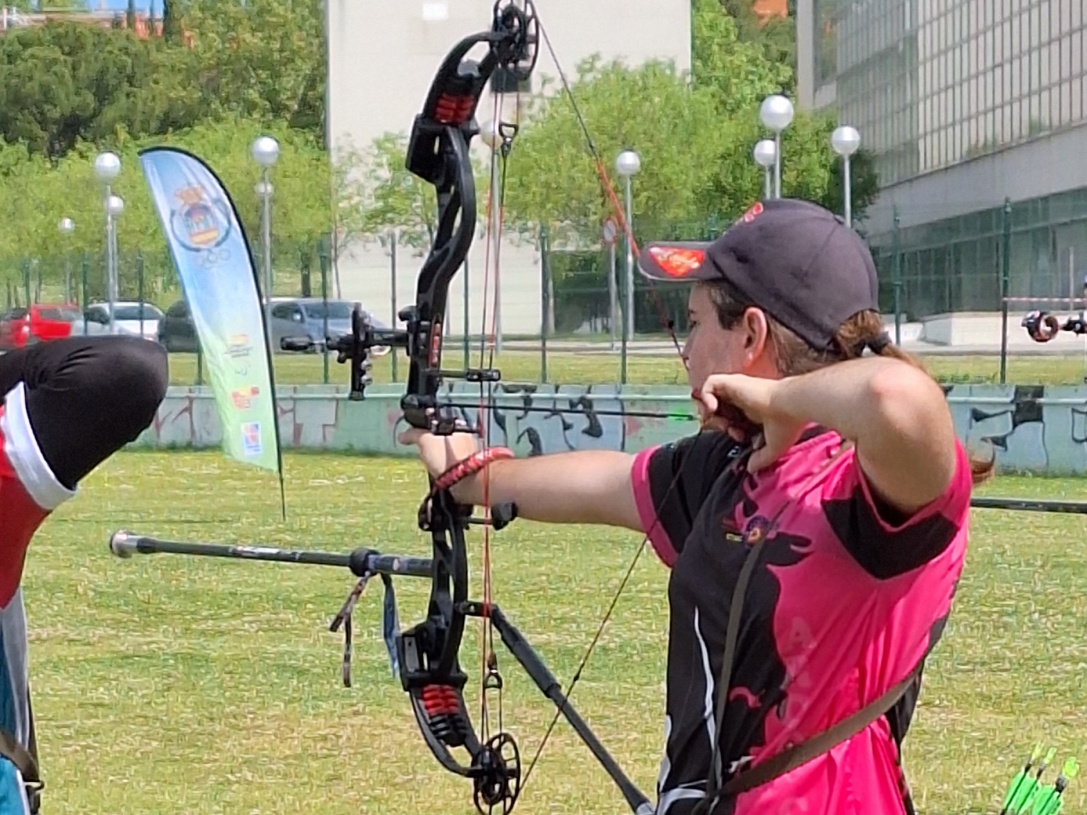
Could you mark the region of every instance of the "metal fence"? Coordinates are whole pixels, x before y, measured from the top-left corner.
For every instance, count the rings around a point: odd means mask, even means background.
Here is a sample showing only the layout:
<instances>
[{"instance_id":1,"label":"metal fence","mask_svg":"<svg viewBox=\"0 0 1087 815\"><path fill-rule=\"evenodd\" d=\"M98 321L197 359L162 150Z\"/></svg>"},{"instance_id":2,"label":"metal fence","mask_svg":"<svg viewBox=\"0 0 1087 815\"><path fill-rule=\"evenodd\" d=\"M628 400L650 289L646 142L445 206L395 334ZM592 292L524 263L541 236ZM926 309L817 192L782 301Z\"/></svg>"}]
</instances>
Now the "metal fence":
<instances>
[{"instance_id":1,"label":"metal fence","mask_svg":"<svg viewBox=\"0 0 1087 815\"><path fill-rule=\"evenodd\" d=\"M898 209L882 224L858 223L858 229L870 243L880 274L880 304L897 333L902 324L945 313L978 312L1010 314L1013 322L1031 302L1067 298L1070 304L1087 297L1087 190L1078 190L1045 198L941 216L939 203L912 212ZM539 282L535 295L523 289L517 297L534 297L541 313L539 323L507 326L505 338L534 342L541 352L542 376L546 377L548 343L554 349L563 340L604 344L621 356L620 381L626 381L628 343L622 331L628 302L632 307L633 341L665 340L668 324L680 335L687 331L685 287L655 286L634 273L632 292L627 293L626 249L622 235L609 245L600 237L573 246L552 241L550 228L541 227L538 234ZM83 306L106 298L105 254L59 254L42 257L0 258L6 309L33 303L62 302ZM302 243L275 243L273 295L335 298L339 294L326 237L320 236ZM182 297L168 250L122 249L118 257L119 299L156 302L164 311ZM700 221L672 222L635 218L634 230L640 241L713 239L728 226L730 218L713 217ZM481 338L465 336L467 322L447 321L448 336L467 353ZM325 359L316 381L339 381ZM192 381L202 382L202 367L197 363ZM394 381L404 372L393 368ZM254 258L262 256L254 244ZM464 309L469 306L466 286Z\"/></svg>"}]
</instances>

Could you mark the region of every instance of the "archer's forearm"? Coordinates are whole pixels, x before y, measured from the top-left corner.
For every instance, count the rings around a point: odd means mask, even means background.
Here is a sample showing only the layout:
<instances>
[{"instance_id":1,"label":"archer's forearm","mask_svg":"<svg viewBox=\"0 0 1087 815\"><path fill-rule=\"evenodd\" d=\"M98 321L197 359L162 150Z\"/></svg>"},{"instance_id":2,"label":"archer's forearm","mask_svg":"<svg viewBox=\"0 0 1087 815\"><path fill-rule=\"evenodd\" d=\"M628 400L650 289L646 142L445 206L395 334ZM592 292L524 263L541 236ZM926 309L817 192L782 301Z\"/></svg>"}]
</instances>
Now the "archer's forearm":
<instances>
[{"instance_id":1,"label":"archer's forearm","mask_svg":"<svg viewBox=\"0 0 1087 815\"><path fill-rule=\"evenodd\" d=\"M457 484L452 491L457 500L474 505L512 503L517 505L519 517L542 522L603 524L641 530L634 499L631 478L633 456L622 451L590 450L494 461L487 469Z\"/></svg>"}]
</instances>

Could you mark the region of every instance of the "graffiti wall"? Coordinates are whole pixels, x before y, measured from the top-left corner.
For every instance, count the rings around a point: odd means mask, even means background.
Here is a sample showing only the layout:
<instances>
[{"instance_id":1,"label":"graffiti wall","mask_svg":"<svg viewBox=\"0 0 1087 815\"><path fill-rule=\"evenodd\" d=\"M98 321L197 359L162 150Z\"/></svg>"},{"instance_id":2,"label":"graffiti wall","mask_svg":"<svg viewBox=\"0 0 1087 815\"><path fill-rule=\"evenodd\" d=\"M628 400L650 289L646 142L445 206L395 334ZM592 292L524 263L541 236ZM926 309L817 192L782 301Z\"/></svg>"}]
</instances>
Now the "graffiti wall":
<instances>
[{"instance_id":1,"label":"graffiti wall","mask_svg":"<svg viewBox=\"0 0 1087 815\"><path fill-rule=\"evenodd\" d=\"M458 417L476 427L484 417L490 444L507 447L524 456L583 449L611 449L632 451L698 431L688 392L678 387L619 386L615 385L569 386L503 383L481 393L480 386L457 382L442 392L441 398ZM1084 387L964 385L944 388L959 436L967 443L993 445L1001 470L1063 475L1087 473L1087 391ZM284 447L388 455L409 455L395 440L405 427L398 408L403 386L372 386L363 401L349 401L345 388L334 386L299 386L278 388L280 436ZM222 438L210 389L171 388L153 424L132 446L139 447L216 448Z\"/></svg>"}]
</instances>

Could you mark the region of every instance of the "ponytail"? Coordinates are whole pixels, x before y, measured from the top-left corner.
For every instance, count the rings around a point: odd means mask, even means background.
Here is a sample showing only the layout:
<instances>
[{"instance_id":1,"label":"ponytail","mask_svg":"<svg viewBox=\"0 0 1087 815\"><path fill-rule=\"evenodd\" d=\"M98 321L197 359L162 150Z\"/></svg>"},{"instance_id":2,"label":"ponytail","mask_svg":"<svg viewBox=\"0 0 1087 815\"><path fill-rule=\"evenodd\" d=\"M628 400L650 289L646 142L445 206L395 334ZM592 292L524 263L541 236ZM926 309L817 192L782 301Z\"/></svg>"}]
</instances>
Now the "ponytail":
<instances>
[{"instance_id":1,"label":"ponytail","mask_svg":"<svg viewBox=\"0 0 1087 815\"><path fill-rule=\"evenodd\" d=\"M802 375L834 363L861 357L866 352L907 363L931 376L921 360L893 343L886 333L882 318L878 311L870 310L857 313L840 326L835 336L834 348L823 350L816 349L764 311L769 328L769 341L779 370L784 377ZM759 308L757 304L745 302L731 286L723 282L709 284L719 323L725 328L731 328L748 308ZM991 479L995 473L995 451L990 448L989 455L983 456L973 450L968 450L973 484L977 486Z\"/></svg>"}]
</instances>

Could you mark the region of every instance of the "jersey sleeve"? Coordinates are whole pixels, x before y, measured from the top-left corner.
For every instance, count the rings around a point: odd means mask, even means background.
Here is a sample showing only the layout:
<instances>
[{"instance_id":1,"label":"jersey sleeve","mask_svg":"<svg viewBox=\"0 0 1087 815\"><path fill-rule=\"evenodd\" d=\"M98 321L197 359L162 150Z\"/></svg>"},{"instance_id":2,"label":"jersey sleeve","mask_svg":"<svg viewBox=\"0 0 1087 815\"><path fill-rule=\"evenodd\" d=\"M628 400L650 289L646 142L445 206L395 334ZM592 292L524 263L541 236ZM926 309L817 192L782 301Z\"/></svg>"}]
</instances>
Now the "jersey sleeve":
<instances>
[{"instance_id":1,"label":"jersey sleeve","mask_svg":"<svg viewBox=\"0 0 1087 815\"><path fill-rule=\"evenodd\" d=\"M690 531L694 520L718 476L736 457L742 449L741 445L723 433L704 431L679 441L646 449L635 456L632 472L633 491L642 528L658 556L669 567L674 564Z\"/></svg>"},{"instance_id":2,"label":"jersey sleeve","mask_svg":"<svg viewBox=\"0 0 1087 815\"><path fill-rule=\"evenodd\" d=\"M945 492L928 505L905 517L874 496L854 454L838 471L823 503L824 513L836 535L856 561L876 579L888 579L915 569L936 558L950 546L966 524L972 490L971 465L961 441L956 440L956 466L954 474Z\"/></svg>"}]
</instances>

